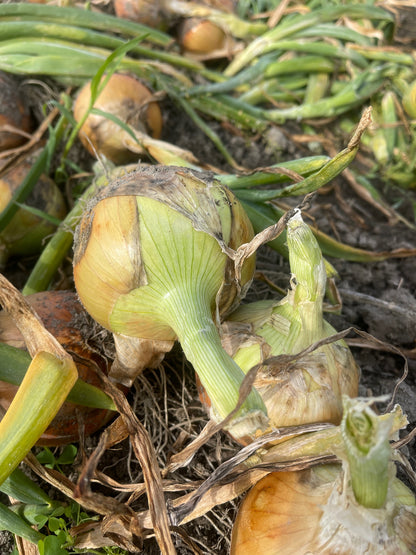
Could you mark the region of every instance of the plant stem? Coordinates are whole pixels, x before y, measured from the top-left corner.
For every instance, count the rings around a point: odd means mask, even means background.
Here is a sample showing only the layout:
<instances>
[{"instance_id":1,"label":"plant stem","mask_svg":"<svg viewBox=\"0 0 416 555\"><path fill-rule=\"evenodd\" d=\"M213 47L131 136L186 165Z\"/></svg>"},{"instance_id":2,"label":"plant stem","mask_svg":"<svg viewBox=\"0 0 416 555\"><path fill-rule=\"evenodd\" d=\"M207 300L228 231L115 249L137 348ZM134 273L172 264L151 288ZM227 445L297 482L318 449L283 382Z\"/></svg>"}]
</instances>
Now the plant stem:
<instances>
[{"instance_id":1,"label":"plant stem","mask_svg":"<svg viewBox=\"0 0 416 555\"><path fill-rule=\"evenodd\" d=\"M178 289L165 302L168 306L166 311L169 315L170 324L177 335L187 359L191 362L211 400L215 419L224 419L236 406L238 400L239 388L244 378L244 373L228 354L223 349L218 331L212 319L209 301L199 292L195 292L189 289ZM247 398L237 416L243 416L252 411L266 411L260 396L254 389ZM183 314L186 314L186 327L183 323Z\"/></svg>"}]
</instances>

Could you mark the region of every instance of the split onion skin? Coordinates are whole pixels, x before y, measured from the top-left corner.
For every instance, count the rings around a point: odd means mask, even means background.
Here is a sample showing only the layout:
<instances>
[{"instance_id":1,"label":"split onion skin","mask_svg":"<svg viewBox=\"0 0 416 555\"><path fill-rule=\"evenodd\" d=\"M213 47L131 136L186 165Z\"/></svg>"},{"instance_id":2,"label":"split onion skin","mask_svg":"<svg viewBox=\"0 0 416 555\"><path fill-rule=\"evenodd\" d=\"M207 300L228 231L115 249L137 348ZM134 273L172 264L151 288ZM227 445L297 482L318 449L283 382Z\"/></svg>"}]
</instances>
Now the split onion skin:
<instances>
[{"instance_id":1,"label":"split onion skin","mask_svg":"<svg viewBox=\"0 0 416 555\"><path fill-rule=\"evenodd\" d=\"M19 90L19 83L12 75L0 71L0 151L11 149L19 146L28 140L23 134L16 133L10 130L2 130L1 128L6 125L15 127L25 133L30 133L32 129L32 118L28 107L24 97Z\"/></svg>"},{"instance_id":2,"label":"split onion skin","mask_svg":"<svg viewBox=\"0 0 416 555\"><path fill-rule=\"evenodd\" d=\"M27 299L44 324L46 329L55 336L68 353L74 358L80 379L97 387L101 387L101 382L95 370L98 366L103 372L107 372L107 359L87 344L88 336L91 332L91 321L85 312L74 291L47 291L29 295ZM38 441L36 445L47 446L54 446L67 444L79 440L79 426L78 421L82 422L84 428L83 432L85 436L90 435L106 424L114 414L112 411L82 406L69 402L65 402L47 429ZM15 347L25 349L23 338L15 326L10 316L5 312L0 312L0 341ZM0 382L0 404L3 409L7 410L18 388L17 386L4 382Z\"/></svg>"},{"instance_id":3,"label":"split onion skin","mask_svg":"<svg viewBox=\"0 0 416 555\"><path fill-rule=\"evenodd\" d=\"M94 104L94 108L114 115L132 128L145 133L156 139L161 136L163 123L162 113L157 102L151 101L153 94L148 88L132 76L125 74L116 73L111 76ZM125 133L116 123L101 115L90 114L80 129L79 138L86 149L94 156L100 153L116 164L122 164L136 160L138 155L129 151L124 144L123 137ZM80 121L89 108L91 97L91 83L87 82L79 92L74 105L74 115L76 122Z\"/></svg>"}]
</instances>

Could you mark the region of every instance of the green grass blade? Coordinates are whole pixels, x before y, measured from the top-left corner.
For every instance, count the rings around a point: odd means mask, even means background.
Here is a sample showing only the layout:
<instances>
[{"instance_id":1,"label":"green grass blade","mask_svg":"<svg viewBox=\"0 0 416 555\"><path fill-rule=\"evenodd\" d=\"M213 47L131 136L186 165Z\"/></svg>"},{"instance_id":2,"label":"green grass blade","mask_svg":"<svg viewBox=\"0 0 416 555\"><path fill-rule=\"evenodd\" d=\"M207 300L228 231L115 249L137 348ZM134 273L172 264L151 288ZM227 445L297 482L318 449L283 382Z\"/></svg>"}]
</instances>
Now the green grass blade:
<instances>
[{"instance_id":1,"label":"green grass blade","mask_svg":"<svg viewBox=\"0 0 416 555\"><path fill-rule=\"evenodd\" d=\"M0 491L22 503L26 503L40 505L52 506L53 502L45 492L31 479L18 468L16 468L12 473L0 486Z\"/></svg>"},{"instance_id":2,"label":"green grass blade","mask_svg":"<svg viewBox=\"0 0 416 555\"><path fill-rule=\"evenodd\" d=\"M2 503L0 503L0 530L6 530L35 544L44 538L44 535L34 529L24 520L18 515Z\"/></svg>"}]
</instances>

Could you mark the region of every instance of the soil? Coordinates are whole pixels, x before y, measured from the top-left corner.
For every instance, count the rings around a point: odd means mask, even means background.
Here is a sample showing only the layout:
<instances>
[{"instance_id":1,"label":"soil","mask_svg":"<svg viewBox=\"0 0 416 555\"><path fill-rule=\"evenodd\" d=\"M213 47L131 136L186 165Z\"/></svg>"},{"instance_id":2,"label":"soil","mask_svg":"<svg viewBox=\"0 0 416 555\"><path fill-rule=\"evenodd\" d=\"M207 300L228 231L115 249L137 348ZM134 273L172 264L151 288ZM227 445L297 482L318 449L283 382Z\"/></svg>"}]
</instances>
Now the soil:
<instances>
[{"instance_id":1,"label":"soil","mask_svg":"<svg viewBox=\"0 0 416 555\"><path fill-rule=\"evenodd\" d=\"M408 374L395 392L395 401L401 405L409 420L408 433L416 426L416 260L412 258L392 258L379 262L354 262L333 258L328 259L338 272L336 284L342 299L342 308L339 313L328 313L327 318L337 330L353 328L369 333L379 341L356 347L359 336L354 330L349 335L352 350L362 372L360 394L377 396L386 395L389 399L378 403L379 410L385 408L406 368L406 360L398 351L407 352ZM166 358L160 369L145 372L128 394L128 399L142 423L147 427L162 466L166 463L168 455L179 448L175 441L182 437L185 444L199 433L207 421L206 414L199 401L192 371L177 346ZM389 221L383 213L358 195L345 175L340 175L328 186L313 197L308 214L315 225L322 231L348 245L377 252L416 248L416 231L401 221ZM316 141L310 145L292 139L304 133L302 127L296 124L278 127L261 137L248 137L215 122L209 124L218 132L237 163L249 169L261 167L310 154L326 153L323 146ZM239 498L182 527L183 533L174 535L175 545L179 554L201 553L218 555L228 553L230 534ZM192 122L166 99L162 106L165 118L163 139L189 149L202 161L228 171L232 171L212 144ZM190 465L171 476L186 481L207 479L219 463L234 455L240 447L226 435L219 432L200 450ZM98 469L122 483L134 483L142 481L141 469L127 441L107 451L100 462ZM259 251L258 271L284 289L288 287L289 265L284 258L266 246ZM388 203L396 206L397 212L409 221L414 221L415 191L401 190L380 180L376 184ZM4 274L17 286L21 287L35 260L11 260ZM249 300L272 297L276 294L263 279L256 279L248 296ZM416 444L414 438L402 449L412 466L416 468ZM0 555L11 553L10 535L0 532ZM145 541L143 553L150 555L160 553L155 541L151 538ZM98 433L86 439L85 454L91 453L99 437ZM83 461L79 458L73 468L66 470L71 479L75 480ZM319 128L320 135L332 135L331 122L327 120ZM60 283L70 284L70 267L69 262L60 277ZM90 170L93 160L82 154L79 159L86 170ZM345 137L333 137L335 147L339 150L345 146ZM396 352L386 352L385 344L394 346ZM119 492L116 499L124 501L128 496ZM400 476L413 487L406 473ZM289 199L292 206L299 203L299 199ZM358 158L352 167L360 169ZM102 488L108 496L110 489Z\"/></svg>"}]
</instances>

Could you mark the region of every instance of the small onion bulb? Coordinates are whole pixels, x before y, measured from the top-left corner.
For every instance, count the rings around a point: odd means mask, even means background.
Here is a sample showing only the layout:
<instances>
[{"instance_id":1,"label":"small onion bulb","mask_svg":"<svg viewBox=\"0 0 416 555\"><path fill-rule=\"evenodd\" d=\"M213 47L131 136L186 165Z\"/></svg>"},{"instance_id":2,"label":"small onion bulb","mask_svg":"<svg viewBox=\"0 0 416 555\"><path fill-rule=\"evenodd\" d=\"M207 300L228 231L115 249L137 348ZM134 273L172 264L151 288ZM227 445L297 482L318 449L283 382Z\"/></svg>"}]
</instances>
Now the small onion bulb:
<instances>
[{"instance_id":1,"label":"small onion bulb","mask_svg":"<svg viewBox=\"0 0 416 555\"><path fill-rule=\"evenodd\" d=\"M179 43L184 50L192 53L201 54L207 54L215 51L225 49L227 36L223 29L214 23L208 20L197 18L184 19L179 25L177 34Z\"/></svg>"},{"instance_id":2,"label":"small onion bulb","mask_svg":"<svg viewBox=\"0 0 416 555\"><path fill-rule=\"evenodd\" d=\"M162 115L158 103L152 100L153 94L149 89L133 77L125 74L112 74L93 106L100 110L114 115L124 123L128 124L131 128L156 139L160 137L162 130ZM136 159L137 155L133 154L126 145L131 138L119 125L102 115L90 114L82 126L79 135L81 142L94 157L97 153L105 155L108 159L117 164L122 164ZM79 92L74 105L74 116L76 121L80 121L89 108L91 99L91 84L89 81Z\"/></svg>"}]
</instances>

